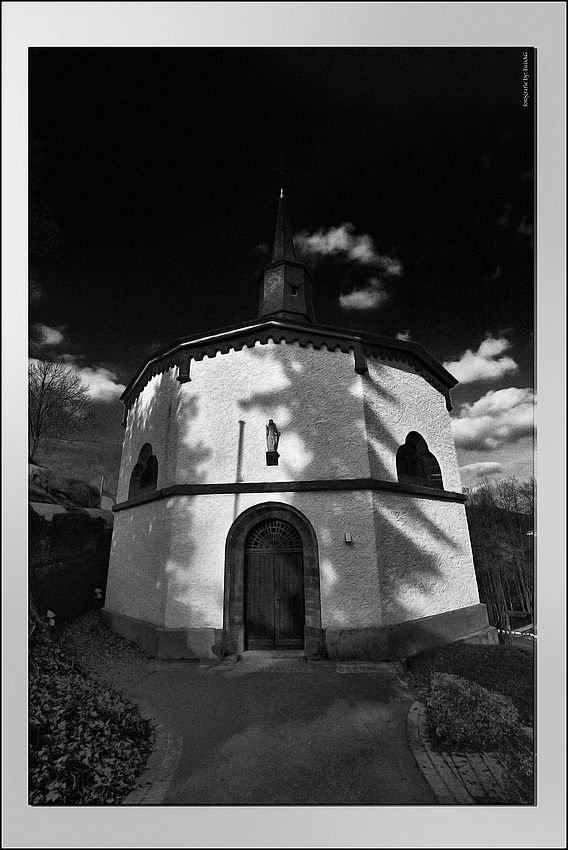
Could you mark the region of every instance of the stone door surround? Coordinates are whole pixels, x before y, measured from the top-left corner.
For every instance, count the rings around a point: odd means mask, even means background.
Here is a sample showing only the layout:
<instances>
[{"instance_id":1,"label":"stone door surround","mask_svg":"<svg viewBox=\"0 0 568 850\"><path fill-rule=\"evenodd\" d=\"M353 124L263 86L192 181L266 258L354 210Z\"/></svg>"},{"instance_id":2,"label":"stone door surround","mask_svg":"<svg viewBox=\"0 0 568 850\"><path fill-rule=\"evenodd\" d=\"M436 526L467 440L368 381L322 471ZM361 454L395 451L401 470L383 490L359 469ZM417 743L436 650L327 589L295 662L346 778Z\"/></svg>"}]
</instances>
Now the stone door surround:
<instances>
[{"instance_id":1,"label":"stone door surround","mask_svg":"<svg viewBox=\"0 0 568 850\"><path fill-rule=\"evenodd\" d=\"M306 517L294 507L278 502L266 502L247 509L236 518L228 533L226 542L223 620L223 654L231 654L245 651L245 622L244 611L245 589L244 583L245 541L253 527L264 520L279 519L292 525L301 538L304 561L304 592L305 612L304 643L306 657L321 657L325 652L325 636L322 630L318 544L314 529Z\"/></svg>"}]
</instances>

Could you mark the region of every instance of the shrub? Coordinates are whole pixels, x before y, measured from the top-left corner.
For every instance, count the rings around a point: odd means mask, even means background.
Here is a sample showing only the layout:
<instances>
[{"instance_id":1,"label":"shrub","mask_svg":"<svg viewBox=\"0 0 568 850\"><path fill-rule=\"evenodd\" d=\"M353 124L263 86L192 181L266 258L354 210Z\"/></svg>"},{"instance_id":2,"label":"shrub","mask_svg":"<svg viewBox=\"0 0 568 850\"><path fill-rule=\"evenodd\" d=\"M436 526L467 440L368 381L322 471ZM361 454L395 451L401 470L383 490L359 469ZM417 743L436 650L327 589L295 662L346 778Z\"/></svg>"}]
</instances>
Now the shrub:
<instances>
[{"instance_id":1,"label":"shrub","mask_svg":"<svg viewBox=\"0 0 568 850\"><path fill-rule=\"evenodd\" d=\"M431 674L435 672L454 674L476 683L489 690L510 698L519 712L521 722L526 725L531 725L533 721L533 703L534 697L532 653L518 646L493 645L487 646L457 642L425 651L407 660L412 687L423 702L430 687Z\"/></svg>"},{"instance_id":2,"label":"shrub","mask_svg":"<svg viewBox=\"0 0 568 850\"><path fill-rule=\"evenodd\" d=\"M152 749L153 731L149 721L141 717L137 707L110 688L86 675L64 656L57 643L47 635L34 633L35 640L30 641L30 686L29 771L30 777L29 804L117 804L126 796L145 767Z\"/></svg>"},{"instance_id":3,"label":"shrub","mask_svg":"<svg viewBox=\"0 0 568 850\"><path fill-rule=\"evenodd\" d=\"M477 684L455 675L443 673L432 673L430 687L426 702L428 714L437 742L443 746L465 750L486 751L497 748L506 739L517 736L520 730L518 711L509 698L488 690Z\"/></svg>"}]
</instances>

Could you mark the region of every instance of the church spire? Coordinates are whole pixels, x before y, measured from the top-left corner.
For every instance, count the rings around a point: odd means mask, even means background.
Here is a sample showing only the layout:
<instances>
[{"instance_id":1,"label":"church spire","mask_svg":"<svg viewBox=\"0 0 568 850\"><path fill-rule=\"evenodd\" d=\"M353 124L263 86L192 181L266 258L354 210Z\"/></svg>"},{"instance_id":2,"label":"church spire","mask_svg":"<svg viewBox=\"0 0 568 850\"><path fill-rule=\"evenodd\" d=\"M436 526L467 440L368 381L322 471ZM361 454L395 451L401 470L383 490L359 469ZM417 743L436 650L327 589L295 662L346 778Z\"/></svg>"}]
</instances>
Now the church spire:
<instances>
[{"instance_id":1,"label":"church spire","mask_svg":"<svg viewBox=\"0 0 568 850\"><path fill-rule=\"evenodd\" d=\"M312 274L306 265L298 261L295 248L283 189L281 189L278 210L275 236L271 261L263 269L259 278L259 318L267 317L305 323L315 323L312 302Z\"/></svg>"},{"instance_id":2,"label":"church spire","mask_svg":"<svg viewBox=\"0 0 568 850\"><path fill-rule=\"evenodd\" d=\"M272 262L283 259L297 262L297 258L290 225L286 202L282 188L281 190L278 211L275 237L273 247Z\"/></svg>"}]
</instances>

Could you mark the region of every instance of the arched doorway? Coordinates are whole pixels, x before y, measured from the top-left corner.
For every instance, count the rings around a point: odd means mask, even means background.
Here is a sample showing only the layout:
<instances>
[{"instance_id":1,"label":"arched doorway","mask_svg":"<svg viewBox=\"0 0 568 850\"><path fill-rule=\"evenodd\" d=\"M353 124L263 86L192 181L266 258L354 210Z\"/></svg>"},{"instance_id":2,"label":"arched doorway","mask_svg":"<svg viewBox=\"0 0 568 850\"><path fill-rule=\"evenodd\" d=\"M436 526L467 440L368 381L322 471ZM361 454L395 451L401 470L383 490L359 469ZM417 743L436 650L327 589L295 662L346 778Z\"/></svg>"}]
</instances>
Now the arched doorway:
<instances>
[{"instance_id":1,"label":"arched doorway","mask_svg":"<svg viewBox=\"0 0 568 850\"><path fill-rule=\"evenodd\" d=\"M221 650L224 655L241 652L248 648L256 648L249 641L265 641L273 643L265 649L274 648L277 640L280 647L297 648L304 647L306 657L320 657L325 654L325 634L322 630L318 546L316 534L309 520L296 508L282 503L268 502L247 509L235 519L227 536L225 555L224 607L223 637ZM282 612L276 606L271 614L268 589L272 590L272 605L284 604ZM265 630L255 634L256 621L267 624ZM258 602L254 589L261 582ZM300 632L300 621L303 625L303 641ZM303 621L301 606L303 587ZM286 597L277 601L274 596ZM262 581L268 585L262 590Z\"/></svg>"},{"instance_id":2,"label":"arched doorway","mask_svg":"<svg viewBox=\"0 0 568 850\"><path fill-rule=\"evenodd\" d=\"M259 523L250 531L245 541L245 649L304 649L304 592L302 540L291 524L280 519L270 518Z\"/></svg>"}]
</instances>

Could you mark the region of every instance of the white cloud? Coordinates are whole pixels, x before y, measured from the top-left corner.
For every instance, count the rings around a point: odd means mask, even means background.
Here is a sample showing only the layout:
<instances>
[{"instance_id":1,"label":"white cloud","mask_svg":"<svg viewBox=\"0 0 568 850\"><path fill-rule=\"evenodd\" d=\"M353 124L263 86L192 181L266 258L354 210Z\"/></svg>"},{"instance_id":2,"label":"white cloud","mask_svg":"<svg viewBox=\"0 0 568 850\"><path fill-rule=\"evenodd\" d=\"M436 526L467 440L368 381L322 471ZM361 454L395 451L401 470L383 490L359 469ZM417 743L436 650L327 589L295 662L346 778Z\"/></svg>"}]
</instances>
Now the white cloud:
<instances>
[{"instance_id":1,"label":"white cloud","mask_svg":"<svg viewBox=\"0 0 568 850\"><path fill-rule=\"evenodd\" d=\"M94 367L80 366L75 355L65 354L59 357L56 362L60 362L73 372L78 374L90 397L93 401L104 402L110 402L120 397L125 388L124 384L118 383L116 374L111 370L102 366ZM37 362L37 358L30 358L28 362Z\"/></svg>"},{"instance_id":2,"label":"white cloud","mask_svg":"<svg viewBox=\"0 0 568 850\"><path fill-rule=\"evenodd\" d=\"M472 486L473 484L486 477L503 473L503 468L501 463L497 462L476 462L459 467L462 484L462 486L467 487Z\"/></svg>"},{"instance_id":3,"label":"white cloud","mask_svg":"<svg viewBox=\"0 0 568 850\"><path fill-rule=\"evenodd\" d=\"M350 310L368 310L375 309L386 302L389 298L389 294L383 289L381 281L377 278L370 278L366 287L359 289L354 289L348 294L339 296L340 307Z\"/></svg>"},{"instance_id":4,"label":"white cloud","mask_svg":"<svg viewBox=\"0 0 568 850\"><path fill-rule=\"evenodd\" d=\"M496 449L532 435L534 427L534 408L535 398L533 389L508 388L489 392L475 402L462 404L458 417L452 419L452 428L456 447L486 451Z\"/></svg>"},{"instance_id":5,"label":"white cloud","mask_svg":"<svg viewBox=\"0 0 568 850\"><path fill-rule=\"evenodd\" d=\"M509 356L500 356L511 347L511 343L505 338L495 339L489 335L481 344L476 353L469 349L456 361L443 362L444 367L459 381L464 384L480 381L492 381L497 380L507 373L518 370L518 364Z\"/></svg>"},{"instance_id":6,"label":"white cloud","mask_svg":"<svg viewBox=\"0 0 568 850\"><path fill-rule=\"evenodd\" d=\"M64 340L64 336L62 332L63 328L52 328L40 323L34 324L34 329L40 333L42 337L40 345L43 346L56 346L61 344Z\"/></svg>"},{"instance_id":7,"label":"white cloud","mask_svg":"<svg viewBox=\"0 0 568 850\"><path fill-rule=\"evenodd\" d=\"M396 334L396 338L400 340L406 341L410 340L410 332L411 331L407 330L405 331L399 332Z\"/></svg>"},{"instance_id":8,"label":"white cloud","mask_svg":"<svg viewBox=\"0 0 568 850\"><path fill-rule=\"evenodd\" d=\"M310 256L337 256L356 263L373 267L381 271L388 276L402 276L402 267L399 261L386 255L378 254L371 235L365 234L356 235L354 225L349 221L337 227L332 227L327 230L323 228L312 234L307 231L302 231L294 235L295 243L301 253Z\"/></svg>"},{"instance_id":9,"label":"white cloud","mask_svg":"<svg viewBox=\"0 0 568 850\"><path fill-rule=\"evenodd\" d=\"M493 451L485 449L481 451L476 448L471 450L466 447L457 446L456 451L460 470L470 465L474 465L481 461L497 461L501 466L503 471L497 475L501 478L515 477L520 480L525 480L534 474L535 450L533 435L518 439L518 442L505 444ZM462 484L466 484L462 474Z\"/></svg>"},{"instance_id":10,"label":"white cloud","mask_svg":"<svg viewBox=\"0 0 568 850\"><path fill-rule=\"evenodd\" d=\"M314 233L302 231L294 235L294 240L300 256L303 260L331 258L348 267L347 278L354 269L362 269L373 274L363 286L354 286L351 292L339 296L340 307L351 310L368 310L375 309L387 301L389 296L384 287L385 281L402 276L402 266L399 260L378 252L370 234L356 234L354 225L349 221L337 227L322 228Z\"/></svg>"},{"instance_id":11,"label":"white cloud","mask_svg":"<svg viewBox=\"0 0 568 850\"><path fill-rule=\"evenodd\" d=\"M118 383L116 374L110 370L104 367L85 367L71 366L78 373L92 400L96 401L109 402L119 398L125 388L125 385Z\"/></svg>"}]
</instances>

